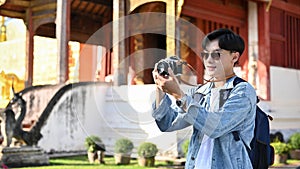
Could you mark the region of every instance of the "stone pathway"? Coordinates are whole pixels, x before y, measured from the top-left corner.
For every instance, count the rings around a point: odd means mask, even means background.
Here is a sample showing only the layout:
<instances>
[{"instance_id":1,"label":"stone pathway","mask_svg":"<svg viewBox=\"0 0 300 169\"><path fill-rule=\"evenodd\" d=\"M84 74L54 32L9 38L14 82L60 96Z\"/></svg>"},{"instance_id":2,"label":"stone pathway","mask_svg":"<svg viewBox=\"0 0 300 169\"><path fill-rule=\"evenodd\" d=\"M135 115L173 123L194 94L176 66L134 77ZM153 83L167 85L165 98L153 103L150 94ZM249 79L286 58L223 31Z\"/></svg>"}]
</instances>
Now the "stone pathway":
<instances>
[{"instance_id":1,"label":"stone pathway","mask_svg":"<svg viewBox=\"0 0 300 169\"><path fill-rule=\"evenodd\" d=\"M300 163L298 164L289 165L275 166L268 168L270 169L300 169Z\"/></svg>"}]
</instances>

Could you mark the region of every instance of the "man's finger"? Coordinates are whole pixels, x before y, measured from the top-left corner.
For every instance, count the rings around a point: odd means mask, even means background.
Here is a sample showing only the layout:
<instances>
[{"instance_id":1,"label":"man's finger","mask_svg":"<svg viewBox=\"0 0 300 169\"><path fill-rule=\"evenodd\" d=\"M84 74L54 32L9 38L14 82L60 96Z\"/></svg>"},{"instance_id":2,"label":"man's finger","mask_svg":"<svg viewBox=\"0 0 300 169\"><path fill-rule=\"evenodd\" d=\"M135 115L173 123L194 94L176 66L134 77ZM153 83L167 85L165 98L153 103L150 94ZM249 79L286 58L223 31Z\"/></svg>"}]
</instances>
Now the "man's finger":
<instances>
[{"instance_id":1,"label":"man's finger","mask_svg":"<svg viewBox=\"0 0 300 169\"><path fill-rule=\"evenodd\" d=\"M173 71L169 66L168 70L169 76L170 76L174 79L176 79L176 76L175 76Z\"/></svg>"}]
</instances>

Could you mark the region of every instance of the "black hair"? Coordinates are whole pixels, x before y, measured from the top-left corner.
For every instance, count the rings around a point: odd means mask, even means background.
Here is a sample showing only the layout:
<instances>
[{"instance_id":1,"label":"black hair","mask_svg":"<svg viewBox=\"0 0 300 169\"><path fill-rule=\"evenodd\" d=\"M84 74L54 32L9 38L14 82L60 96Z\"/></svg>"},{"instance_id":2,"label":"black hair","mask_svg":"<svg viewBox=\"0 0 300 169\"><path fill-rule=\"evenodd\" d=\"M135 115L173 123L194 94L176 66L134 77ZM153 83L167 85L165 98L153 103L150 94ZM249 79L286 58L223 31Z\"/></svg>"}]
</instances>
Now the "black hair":
<instances>
[{"instance_id":1,"label":"black hair","mask_svg":"<svg viewBox=\"0 0 300 169\"><path fill-rule=\"evenodd\" d=\"M206 49L207 44L211 42L210 41L218 39L219 40L218 44L221 49L227 50L233 52L239 52L240 56L241 56L244 50L245 46L244 41L239 35L228 29L222 28L220 28L210 33L205 36L202 42L202 48L205 49Z\"/></svg>"}]
</instances>

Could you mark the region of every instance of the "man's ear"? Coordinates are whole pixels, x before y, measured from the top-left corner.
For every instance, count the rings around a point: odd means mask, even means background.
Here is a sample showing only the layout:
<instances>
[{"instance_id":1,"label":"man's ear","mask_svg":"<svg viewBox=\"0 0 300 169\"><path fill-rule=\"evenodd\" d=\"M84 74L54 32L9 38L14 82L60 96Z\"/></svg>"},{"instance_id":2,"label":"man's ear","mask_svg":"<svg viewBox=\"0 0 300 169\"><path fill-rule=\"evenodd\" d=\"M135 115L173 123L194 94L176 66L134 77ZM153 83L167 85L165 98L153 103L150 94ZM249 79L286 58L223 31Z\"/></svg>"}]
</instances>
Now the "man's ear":
<instances>
[{"instance_id":1,"label":"man's ear","mask_svg":"<svg viewBox=\"0 0 300 169\"><path fill-rule=\"evenodd\" d=\"M239 60L240 54L239 56L239 52L233 52L235 53L231 53L233 54L233 58L232 59L233 63L235 63Z\"/></svg>"}]
</instances>

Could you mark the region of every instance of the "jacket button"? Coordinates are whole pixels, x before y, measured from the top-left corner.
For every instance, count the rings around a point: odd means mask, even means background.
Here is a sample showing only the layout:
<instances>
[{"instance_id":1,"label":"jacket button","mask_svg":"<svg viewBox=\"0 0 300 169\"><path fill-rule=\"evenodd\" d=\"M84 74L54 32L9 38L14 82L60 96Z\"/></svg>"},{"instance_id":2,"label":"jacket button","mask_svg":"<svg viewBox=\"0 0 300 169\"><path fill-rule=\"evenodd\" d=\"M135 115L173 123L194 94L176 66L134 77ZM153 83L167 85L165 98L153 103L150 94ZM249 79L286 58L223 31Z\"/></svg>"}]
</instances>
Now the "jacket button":
<instances>
[{"instance_id":1,"label":"jacket button","mask_svg":"<svg viewBox=\"0 0 300 169\"><path fill-rule=\"evenodd\" d=\"M195 158L193 157L191 157L191 160L195 160Z\"/></svg>"}]
</instances>

